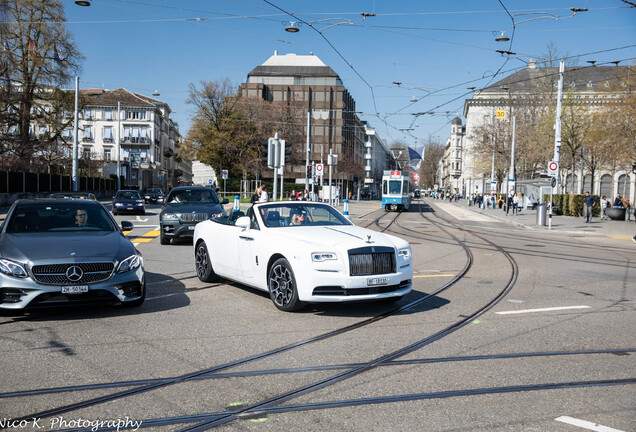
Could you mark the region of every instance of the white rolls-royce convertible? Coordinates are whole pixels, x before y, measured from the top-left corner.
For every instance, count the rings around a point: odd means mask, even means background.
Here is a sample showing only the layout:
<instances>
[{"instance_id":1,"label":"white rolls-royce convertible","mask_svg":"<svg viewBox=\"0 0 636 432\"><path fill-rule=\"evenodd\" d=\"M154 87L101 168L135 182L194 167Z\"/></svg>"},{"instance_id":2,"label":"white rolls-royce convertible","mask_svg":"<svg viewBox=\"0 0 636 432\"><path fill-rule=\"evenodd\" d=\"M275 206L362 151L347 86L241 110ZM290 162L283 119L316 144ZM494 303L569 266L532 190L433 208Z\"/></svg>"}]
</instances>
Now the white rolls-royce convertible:
<instances>
[{"instance_id":1,"label":"white rolls-royce convertible","mask_svg":"<svg viewBox=\"0 0 636 432\"><path fill-rule=\"evenodd\" d=\"M411 291L413 270L410 244L403 239L356 226L336 210L327 204L299 201L256 203L244 214L240 211L229 211L227 215L196 224L193 241L197 276L201 281L210 282L221 277L268 292L276 307L284 311L296 311L305 303L359 301L366 300L397 300Z\"/></svg>"}]
</instances>

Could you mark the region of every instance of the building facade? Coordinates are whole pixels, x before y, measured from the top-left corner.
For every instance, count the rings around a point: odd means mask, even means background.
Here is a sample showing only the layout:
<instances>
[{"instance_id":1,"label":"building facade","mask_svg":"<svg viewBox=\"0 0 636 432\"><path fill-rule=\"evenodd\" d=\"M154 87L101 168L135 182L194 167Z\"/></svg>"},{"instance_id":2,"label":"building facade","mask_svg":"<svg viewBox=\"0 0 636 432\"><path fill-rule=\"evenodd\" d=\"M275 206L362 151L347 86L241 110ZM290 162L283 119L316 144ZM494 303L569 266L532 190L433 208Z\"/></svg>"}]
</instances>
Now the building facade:
<instances>
[{"instance_id":1,"label":"building facade","mask_svg":"<svg viewBox=\"0 0 636 432\"><path fill-rule=\"evenodd\" d=\"M455 117L451 123L451 135L447 138L444 153L441 164L439 183L441 189L452 194L467 194L464 185L461 179L462 175L462 171L464 164L463 160L464 156L463 148L466 129L463 125L462 121L459 117Z\"/></svg>"},{"instance_id":2,"label":"building facade","mask_svg":"<svg viewBox=\"0 0 636 432\"><path fill-rule=\"evenodd\" d=\"M476 193L489 192L488 184L491 176L490 164L483 161L479 164L475 157L475 141L486 126L494 127L501 120L497 118L497 112L503 112L508 123L516 113L538 100L537 94L549 95L549 99L543 99L541 103L556 106L557 84L559 77L558 67L537 68L535 61L530 61L527 67L473 94L472 98L465 101L463 113L466 123L463 153L464 157L460 179L464 193ZM613 66L591 66L585 67L566 68L564 75L563 92L574 98L578 103L585 104L592 109L610 100L619 97L621 92L629 91L629 87L620 81L628 74L627 67ZM568 169L561 153L561 166L560 193L581 193L587 190L594 194L611 196L617 193L629 197L633 203L636 195L636 175L625 169L611 171L608 166L600 172L596 172L592 188L591 174L583 168L583 177L577 165L577 170ZM544 167L533 174L537 176L547 170L547 159ZM497 191L502 192L506 185L500 184ZM510 177L509 168L506 175Z\"/></svg>"},{"instance_id":3,"label":"building facade","mask_svg":"<svg viewBox=\"0 0 636 432\"><path fill-rule=\"evenodd\" d=\"M339 167L335 167L335 175L350 184L362 180L362 167L364 163L364 145L366 134L364 127L355 112L355 101L343 84L339 76L316 56L290 54L280 55L276 52L268 60L248 73L247 82L240 85L239 92L240 97L258 97L271 102L289 102L304 112L296 117L300 128L307 134L307 112L310 112L310 162L326 163L330 151L337 155ZM304 183L306 172L305 157L302 163L285 166L284 179L293 179L299 183ZM292 143L303 148L297 152L306 154L306 142ZM273 178L273 171L266 170L261 174L266 178Z\"/></svg>"},{"instance_id":4,"label":"building facade","mask_svg":"<svg viewBox=\"0 0 636 432\"><path fill-rule=\"evenodd\" d=\"M105 177L116 176L117 170L117 158L119 157L122 170L121 174L125 179L121 187L126 188L142 189L153 186L167 190L180 184L190 184L192 180L192 170L190 162L181 158L178 151L181 138L178 126L170 117L170 108L165 102L121 88L113 91L98 89L81 90L85 108L79 113L79 156L84 162L98 164ZM66 129L63 134L67 138L72 136L72 130Z\"/></svg>"}]
</instances>

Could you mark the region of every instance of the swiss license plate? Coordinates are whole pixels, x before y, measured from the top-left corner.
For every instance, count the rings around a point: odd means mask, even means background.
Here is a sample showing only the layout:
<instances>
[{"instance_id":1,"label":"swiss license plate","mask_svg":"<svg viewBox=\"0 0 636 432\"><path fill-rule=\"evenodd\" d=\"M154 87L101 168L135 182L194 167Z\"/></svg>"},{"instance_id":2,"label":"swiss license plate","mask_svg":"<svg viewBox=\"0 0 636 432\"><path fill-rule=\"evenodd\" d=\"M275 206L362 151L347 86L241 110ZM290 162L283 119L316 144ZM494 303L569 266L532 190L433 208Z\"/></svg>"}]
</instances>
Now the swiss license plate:
<instances>
[{"instance_id":1,"label":"swiss license plate","mask_svg":"<svg viewBox=\"0 0 636 432\"><path fill-rule=\"evenodd\" d=\"M189 226L188 229L190 230L194 230L195 228L194 224L193 226Z\"/></svg>"},{"instance_id":2,"label":"swiss license plate","mask_svg":"<svg viewBox=\"0 0 636 432\"><path fill-rule=\"evenodd\" d=\"M368 278L367 280L367 284L368 286L385 285L388 283L388 278Z\"/></svg>"},{"instance_id":3,"label":"swiss license plate","mask_svg":"<svg viewBox=\"0 0 636 432\"><path fill-rule=\"evenodd\" d=\"M60 291L64 294L77 294L84 293L88 292L88 287L87 285L84 285L80 286L63 286Z\"/></svg>"}]
</instances>

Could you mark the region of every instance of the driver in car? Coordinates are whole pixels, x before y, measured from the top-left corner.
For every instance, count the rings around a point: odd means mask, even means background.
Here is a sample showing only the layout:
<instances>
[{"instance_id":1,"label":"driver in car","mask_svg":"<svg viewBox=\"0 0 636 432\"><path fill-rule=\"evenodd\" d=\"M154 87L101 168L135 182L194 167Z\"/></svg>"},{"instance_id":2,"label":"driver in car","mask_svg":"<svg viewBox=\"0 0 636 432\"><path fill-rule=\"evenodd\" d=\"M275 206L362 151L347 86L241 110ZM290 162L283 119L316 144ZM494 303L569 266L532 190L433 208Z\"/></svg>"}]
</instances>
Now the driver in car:
<instances>
[{"instance_id":1,"label":"driver in car","mask_svg":"<svg viewBox=\"0 0 636 432\"><path fill-rule=\"evenodd\" d=\"M87 213L85 209L77 209L75 219L76 217L76 224L81 227L87 225L88 217Z\"/></svg>"},{"instance_id":2,"label":"driver in car","mask_svg":"<svg viewBox=\"0 0 636 432\"><path fill-rule=\"evenodd\" d=\"M306 218L305 213L297 210L292 214L291 218L290 225L304 225L306 222Z\"/></svg>"}]
</instances>

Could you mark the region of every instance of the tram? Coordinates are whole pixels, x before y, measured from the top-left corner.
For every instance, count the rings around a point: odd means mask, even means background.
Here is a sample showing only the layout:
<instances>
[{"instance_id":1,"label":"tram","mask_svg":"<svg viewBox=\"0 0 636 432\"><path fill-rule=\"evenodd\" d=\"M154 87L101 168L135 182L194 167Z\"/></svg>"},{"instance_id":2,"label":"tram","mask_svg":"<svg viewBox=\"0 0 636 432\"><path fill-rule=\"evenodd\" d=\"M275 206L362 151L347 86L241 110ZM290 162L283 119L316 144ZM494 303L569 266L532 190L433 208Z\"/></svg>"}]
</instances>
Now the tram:
<instances>
[{"instance_id":1,"label":"tram","mask_svg":"<svg viewBox=\"0 0 636 432\"><path fill-rule=\"evenodd\" d=\"M391 210L396 211L403 211L408 210L412 198L411 189L412 189L408 174L404 175L401 171L393 171L387 170L383 172L382 185L382 207L387 211Z\"/></svg>"}]
</instances>

